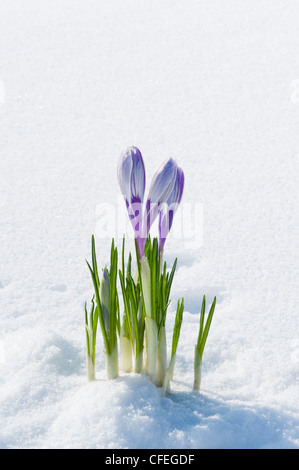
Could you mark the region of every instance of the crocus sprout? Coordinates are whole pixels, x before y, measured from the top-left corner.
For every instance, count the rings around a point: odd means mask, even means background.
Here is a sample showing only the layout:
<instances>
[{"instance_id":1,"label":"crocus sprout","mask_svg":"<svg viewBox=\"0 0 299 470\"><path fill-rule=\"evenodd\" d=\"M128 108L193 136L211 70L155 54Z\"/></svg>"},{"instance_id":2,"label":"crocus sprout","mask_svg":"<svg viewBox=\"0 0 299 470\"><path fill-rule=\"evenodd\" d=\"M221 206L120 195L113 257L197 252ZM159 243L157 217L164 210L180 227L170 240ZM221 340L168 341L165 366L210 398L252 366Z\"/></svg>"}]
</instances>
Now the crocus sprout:
<instances>
[{"instance_id":1,"label":"crocus sprout","mask_svg":"<svg viewBox=\"0 0 299 470\"><path fill-rule=\"evenodd\" d=\"M167 311L171 300L170 297L171 288L177 264L176 258L170 272L167 271L166 261L161 270L161 254L157 237L152 240L149 235L145 248L145 256L140 262L140 282L142 286L143 300L145 312L146 343L147 349L147 371L153 382L159 386L163 385L167 368L167 357L166 336L165 331Z\"/></svg>"},{"instance_id":2,"label":"crocus sprout","mask_svg":"<svg viewBox=\"0 0 299 470\"><path fill-rule=\"evenodd\" d=\"M92 266L86 261L90 272L93 284L99 320L103 337L105 351L106 367L106 374L108 380L116 378L119 374L118 359L118 349L117 336L120 330L119 309L117 287L117 265L118 261L117 248L114 247L114 240L112 240L110 262L110 269L105 268L101 281L99 278L97 262L94 236L92 236Z\"/></svg>"},{"instance_id":3,"label":"crocus sprout","mask_svg":"<svg viewBox=\"0 0 299 470\"><path fill-rule=\"evenodd\" d=\"M144 210L141 205L144 197L145 183L145 173L143 160L140 151L135 147L128 147L121 155L118 167L118 178L121 190L124 196L129 216L134 229L137 248L138 279L141 289L137 289L137 284L124 276L124 272L120 273L120 277L125 307L126 321L124 325L128 327L132 312L130 305L126 283L135 289L135 295L139 295L136 304L139 308L142 300L143 309L143 315L139 315L145 326L147 372L156 384L163 385L167 368L166 345L165 322L167 310L170 300L170 289L177 261L175 261L170 276L166 271L166 263L163 267L163 250L166 238L171 228L173 221L173 217L182 198L184 183L184 172L171 157L159 167L152 178ZM150 230L159 213L159 239L150 240ZM130 334L132 338L138 338L138 332L131 319L134 334ZM124 337L128 337L127 328L124 328ZM137 347L137 354L140 354L141 348ZM131 311L130 317L126 312Z\"/></svg>"},{"instance_id":4,"label":"crocus sprout","mask_svg":"<svg viewBox=\"0 0 299 470\"><path fill-rule=\"evenodd\" d=\"M92 236L92 265L87 262L94 288L94 295L91 302L91 309L89 315L85 303L85 324L87 351L87 374L89 382L95 379L95 353L97 326L99 322L103 338L107 380L119 377L118 338L120 343L121 367L123 372L147 373L154 384L162 388L163 395L170 392L170 383L173 379L173 375L184 310L184 299L178 299L173 331L170 360L167 359L166 324L167 311L171 300L171 289L177 265L177 258L175 258L172 268L168 269L163 257L165 243L173 224L174 216L182 199L184 188L184 172L171 157L162 164L152 178L145 204L143 207L146 179L144 163L140 150L135 145L123 150L118 164L117 173L120 188L124 198L129 218L134 231L136 259L135 272L132 271L132 256L130 252L125 270L125 237L123 240L121 266L118 270L118 253L112 238L110 261L110 267L104 269L100 281L97 263L94 236ZM204 295L201 309L199 333L194 356L194 390L200 390L202 358L216 303L215 297L210 309L206 323L204 321L206 300ZM123 316L121 325L117 280L118 273L123 303ZM158 217L159 237L151 239L150 231L153 224Z\"/></svg>"},{"instance_id":5,"label":"crocus sprout","mask_svg":"<svg viewBox=\"0 0 299 470\"><path fill-rule=\"evenodd\" d=\"M201 383L202 359L204 350L210 327L215 309L216 303L216 298L215 296L209 312L208 317L204 325L205 310L206 302L205 296L203 296L202 306L201 310L200 319L200 324L198 338L196 346L195 344L194 361L194 379L193 390L199 391Z\"/></svg>"},{"instance_id":6,"label":"crocus sprout","mask_svg":"<svg viewBox=\"0 0 299 470\"><path fill-rule=\"evenodd\" d=\"M144 319L144 311L141 293L140 283L135 281L131 274L131 254L130 252L126 272L125 269L124 256L125 238L123 238L122 257L122 269L119 270L119 276L123 298L124 308L124 315L122 329L120 337L122 361L122 368L126 371L130 371L132 367L132 354L134 357L134 372L139 373L141 372L143 365L143 355L144 333L145 328Z\"/></svg>"},{"instance_id":7,"label":"crocus sprout","mask_svg":"<svg viewBox=\"0 0 299 470\"><path fill-rule=\"evenodd\" d=\"M95 306L94 299L94 295L91 301L91 309L89 315L87 311L87 305L85 301L85 325L86 337L87 355L86 359L87 371L87 375L88 381L95 380L95 367L96 345L96 340L98 320L98 310Z\"/></svg>"},{"instance_id":8,"label":"crocus sprout","mask_svg":"<svg viewBox=\"0 0 299 470\"><path fill-rule=\"evenodd\" d=\"M168 367L164 378L163 387L163 394L169 393L170 389L170 385L169 384L173 379L174 368L176 359L176 353L181 329L181 325L183 320L184 302L183 298L180 300L178 300L175 321L173 330L173 334L171 351L171 355Z\"/></svg>"}]
</instances>

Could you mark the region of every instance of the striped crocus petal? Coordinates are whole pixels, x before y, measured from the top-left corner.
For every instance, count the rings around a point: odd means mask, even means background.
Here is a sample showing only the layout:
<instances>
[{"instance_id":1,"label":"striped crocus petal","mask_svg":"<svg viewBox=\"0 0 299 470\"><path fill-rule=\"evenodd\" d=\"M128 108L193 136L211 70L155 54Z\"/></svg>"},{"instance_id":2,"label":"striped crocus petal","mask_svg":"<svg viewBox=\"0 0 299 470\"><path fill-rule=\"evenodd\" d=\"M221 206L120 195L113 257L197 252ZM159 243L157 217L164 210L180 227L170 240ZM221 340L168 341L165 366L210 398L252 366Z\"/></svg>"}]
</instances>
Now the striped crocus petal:
<instances>
[{"instance_id":1,"label":"striped crocus petal","mask_svg":"<svg viewBox=\"0 0 299 470\"><path fill-rule=\"evenodd\" d=\"M177 210L182 198L184 186L184 174L182 169L178 167L174 186L169 197L165 203L161 207L159 214L159 234L160 248L163 252L165 242L168 235L171 229L174 215Z\"/></svg>"},{"instance_id":2,"label":"striped crocus petal","mask_svg":"<svg viewBox=\"0 0 299 470\"><path fill-rule=\"evenodd\" d=\"M118 165L117 171L117 175L120 188L125 200L127 205L128 205L131 198L131 190L130 192L131 184L131 176L132 172L133 164L130 147L121 153Z\"/></svg>"},{"instance_id":3,"label":"striped crocus petal","mask_svg":"<svg viewBox=\"0 0 299 470\"><path fill-rule=\"evenodd\" d=\"M132 168L130 185L131 193L131 203L136 203L134 202L142 203L143 201L145 189L145 171L143 159L141 153L137 147L131 147L131 151L133 167Z\"/></svg>"},{"instance_id":4,"label":"striped crocus petal","mask_svg":"<svg viewBox=\"0 0 299 470\"><path fill-rule=\"evenodd\" d=\"M120 157L117 172L120 188L124 197L129 216L134 232L140 257L144 255L143 248L143 244L141 241L142 219L142 205L144 197L146 176L145 178L145 169L143 159L140 151L136 146L131 146L123 151Z\"/></svg>"},{"instance_id":5,"label":"striped crocus petal","mask_svg":"<svg viewBox=\"0 0 299 470\"><path fill-rule=\"evenodd\" d=\"M117 173L119 184L127 205L137 202L142 202L144 197L145 187L145 171L143 159L140 151L136 146L131 146L124 150L121 154L118 166Z\"/></svg>"},{"instance_id":6,"label":"striped crocus petal","mask_svg":"<svg viewBox=\"0 0 299 470\"><path fill-rule=\"evenodd\" d=\"M146 204L144 219L144 230L143 234L144 238L147 238L150 229L158 214L162 204L167 201L173 189L176 180L177 172L177 165L175 161L171 158L163 164L156 172L153 177L150 188Z\"/></svg>"}]
</instances>

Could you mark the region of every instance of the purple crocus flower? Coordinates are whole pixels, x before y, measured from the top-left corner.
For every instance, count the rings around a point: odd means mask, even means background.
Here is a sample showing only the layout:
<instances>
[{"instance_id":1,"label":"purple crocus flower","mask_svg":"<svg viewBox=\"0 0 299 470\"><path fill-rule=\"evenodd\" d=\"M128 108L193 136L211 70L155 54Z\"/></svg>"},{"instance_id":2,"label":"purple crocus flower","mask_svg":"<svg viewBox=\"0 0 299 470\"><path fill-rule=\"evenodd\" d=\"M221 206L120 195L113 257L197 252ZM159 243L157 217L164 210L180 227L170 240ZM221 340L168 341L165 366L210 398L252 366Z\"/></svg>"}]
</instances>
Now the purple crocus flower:
<instances>
[{"instance_id":1,"label":"purple crocus flower","mask_svg":"<svg viewBox=\"0 0 299 470\"><path fill-rule=\"evenodd\" d=\"M124 150L121 155L120 158L117 171L118 179L121 190L124 197L129 216L134 230L140 257L144 256L143 255L141 238L142 210L142 206L145 189L145 171L143 159L140 151L136 146L131 146Z\"/></svg>"},{"instance_id":2,"label":"purple crocus flower","mask_svg":"<svg viewBox=\"0 0 299 470\"><path fill-rule=\"evenodd\" d=\"M177 210L182 198L184 186L184 174L182 169L178 167L177 171L174 185L170 194L165 204L164 203L159 211L159 234L160 250L163 251L166 238L171 229L174 215Z\"/></svg>"},{"instance_id":3,"label":"purple crocus flower","mask_svg":"<svg viewBox=\"0 0 299 470\"><path fill-rule=\"evenodd\" d=\"M144 248L151 226L160 213L159 226L160 246L162 251L164 246L166 238L171 228L174 214L177 206L180 202L182 195L184 183L184 176L183 172L177 165L175 161L171 158L161 165L154 175L152 179L145 207L144 214L142 209L145 187L145 173L144 164L141 153L137 147L131 146L122 152L118 166L118 179L121 190L124 197L129 216L134 230L140 259L144 256Z\"/></svg>"},{"instance_id":4,"label":"purple crocus flower","mask_svg":"<svg viewBox=\"0 0 299 470\"><path fill-rule=\"evenodd\" d=\"M177 172L178 168L176 162L171 158L163 164L156 172L153 176L146 204L144 217L143 230L143 238L146 239L149 233L151 226L155 220L158 215L161 208L162 204L166 202L170 196L174 186L176 180Z\"/></svg>"}]
</instances>

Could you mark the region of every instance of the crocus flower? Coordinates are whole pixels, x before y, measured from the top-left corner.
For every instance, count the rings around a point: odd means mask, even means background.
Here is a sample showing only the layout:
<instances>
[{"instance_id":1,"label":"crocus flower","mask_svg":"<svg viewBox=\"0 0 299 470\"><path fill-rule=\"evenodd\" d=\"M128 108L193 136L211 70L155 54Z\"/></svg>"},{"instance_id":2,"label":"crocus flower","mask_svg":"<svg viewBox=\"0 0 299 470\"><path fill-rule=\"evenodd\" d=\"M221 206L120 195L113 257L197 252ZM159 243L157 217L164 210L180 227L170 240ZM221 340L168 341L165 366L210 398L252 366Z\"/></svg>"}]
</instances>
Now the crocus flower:
<instances>
[{"instance_id":1,"label":"crocus flower","mask_svg":"<svg viewBox=\"0 0 299 470\"><path fill-rule=\"evenodd\" d=\"M156 172L153 177L149 191L145 209L143 228L143 238L146 239L149 233L151 226L158 215L160 209L163 203L167 201L171 194L176 180L178 167L175 161L171 158L163 164Z\"/></svg>"},{"instance_id":2,"label":"crocus flower","mask_svg":"<svg viewBox=\"0 0 299 470\"><path fill-rule=\"evenodd\" d=\"M135 233L139 253L142 257L141 238L140 236L142 219L142 206L145 189L145 171L143 159L141 153L137 147L131 146L124 150L121 155L120 158L117 172L119 184L124 197L129 216Z\"/></svg>"},{"instance_id":3,"label":"crocus flower","mask_svg":"<svg viewBox=\"0 0 299 470\"><path fill-rule=\"evenodd\" d=\"M144 164L141 153L138 148L133 146L128 148L122 152L118 166L118 179L121 190L124 197L129 216L134 230L140 259L144 256L144 247L151 227L160 212L160 221L159 225L160 235L160 242L163 248L167 234L170 230L172 223L173 215L175 211L174 205L179 203L182 196L184 181L184 176L182 171L177 165L175 161L171 158L161 165L154 175L152 179L145 207L144 214L142 214L142 206L145 188L145 173ZM168 228L166 228L166 217L169 221ZM167 206L167 210L162 208L165 203Z\"/></svg>"},{"instance_id":4,"label":"crocus flower","mask_svg":"<svg viewBox=\"0 0 299 470\"><path fill-rule=\"evenodd\" d=\"M165 204L164 203L159 211L159 234L160 250L163 251L164 246L167 236L171 229L175 212L176 212L181 201L184 187L184 174L182 169L178 167L177 170L175 181L173 188Z\"/></svg>"}]
</instances>

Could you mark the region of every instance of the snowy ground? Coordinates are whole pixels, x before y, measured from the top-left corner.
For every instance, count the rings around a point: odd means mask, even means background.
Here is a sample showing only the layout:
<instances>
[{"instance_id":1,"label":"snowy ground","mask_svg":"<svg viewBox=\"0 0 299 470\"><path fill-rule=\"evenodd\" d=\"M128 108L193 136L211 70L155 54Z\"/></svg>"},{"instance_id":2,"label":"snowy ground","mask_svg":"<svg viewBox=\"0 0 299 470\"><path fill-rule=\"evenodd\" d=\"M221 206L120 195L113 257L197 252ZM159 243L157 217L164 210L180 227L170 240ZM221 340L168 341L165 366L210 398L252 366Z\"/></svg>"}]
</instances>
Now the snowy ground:
<instances>
[{"instance_id":1,"label":"snowy ground","mask_svg":"<svg viewBox=\"0 0 299 470\"><path fill-rule=\"evenodd\" d=\"M253 0L245 2L230 0L144 0L99 1L93 0L1 0L0 11L0 393L0 448L299 448L299 392L298 383L299 341L297 296L298 280L298 182L299 69L298 2L290 0ZM169 312L169 338L176 299L184 294L186 306L171 396L164 398L146 376L122 374L118 380L107 383L104 379L104 359L99 342L96 381L87 385L85 371L84 303L93 294L85 260L90 258L90 238L99 223L101 203L111 203L117 214L119 191L115 171L122 148L134 144L143 152L149 180L157 166L170 155L184 168L186 180L184 203L203 208L203 244L185 238L168 240L166 248L169 263L178 255L179 263L173 289L173 302ZM217 306L204 356L201 394L192 393L194 344L196 339L202 294L210 299L217 294ZM99 263L106 264L111 240L96 237ZM123 227L117 224L116 242L120 245Z\"/></svg>"}]
</instances>

